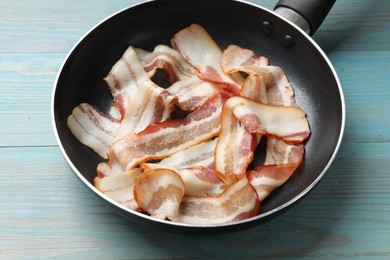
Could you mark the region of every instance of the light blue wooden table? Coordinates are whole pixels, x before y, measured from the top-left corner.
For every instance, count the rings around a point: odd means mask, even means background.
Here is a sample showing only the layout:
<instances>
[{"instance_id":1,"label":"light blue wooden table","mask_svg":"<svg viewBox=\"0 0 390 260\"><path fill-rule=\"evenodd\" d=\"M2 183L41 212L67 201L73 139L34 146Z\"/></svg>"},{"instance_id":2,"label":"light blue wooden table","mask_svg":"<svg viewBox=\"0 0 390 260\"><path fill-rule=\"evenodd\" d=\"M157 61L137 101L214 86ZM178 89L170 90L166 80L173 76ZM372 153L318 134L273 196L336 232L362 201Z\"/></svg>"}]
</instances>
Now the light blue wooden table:
<instances>
[{"instance_id":1,"label":"light blue wooden table","mask_svg":"<svg viewBox=\"0 0 390 260\"><path fill-rule=\"evenodd\" d=\"M111 14L136 2L128 0L105 1L101 0L69 1L15 0L1 0L0 5L0 259L57 257L68 259L99 259L126 258L130 259L175 258L272 258L293 258L322 259L364 257L368 259L390 259L390 15L390 0L339 0L314 38L325 51L334 65L342 83L346 98L347 118L344 140L336 160L324 178L308 197L286 214L267 223L247 230L224 234L195 236L165 233L132 223L111 212L87 190L75 176L64 160L54 137L50 115L51 94L56 74L68 52L81 36L99 21ZM270 0L252 1L271 9L276 1Z\"/></svg>"}]
</instances>

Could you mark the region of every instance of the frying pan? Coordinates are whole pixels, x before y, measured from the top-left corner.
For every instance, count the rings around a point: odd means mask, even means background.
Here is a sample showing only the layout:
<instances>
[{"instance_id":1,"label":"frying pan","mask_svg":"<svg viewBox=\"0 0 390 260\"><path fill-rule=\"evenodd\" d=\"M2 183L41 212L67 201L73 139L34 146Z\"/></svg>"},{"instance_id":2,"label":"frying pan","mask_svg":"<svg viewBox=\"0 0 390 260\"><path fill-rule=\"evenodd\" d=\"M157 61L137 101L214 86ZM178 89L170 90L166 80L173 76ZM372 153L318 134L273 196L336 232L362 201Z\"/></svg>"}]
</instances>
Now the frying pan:
<instances>
[{"instance_id":1,"label":"frying pan","mask_svg":"<svg viewBox=\"0 0 390 260\"><path fill-rule=\"evenodd\" d=\"M312 35L317 29L335 1L314 0L296 1L279 1L274 12L253 4L235 0L161 0L144 2L121 11L109 17L88 32L72 49L58 74L53 91L52 106L53 127L60 147L67 162L82 182L108 206L121 215L135 222L148 224L169 231L212 232L239 229L266 221L285 211L301 199L318 183L330 166L336 155L343 136L345 120L345 107L342 89L334 69L324 53L308 34ZM216 225L190 225L154 219L144 214L129 210L108 198L95 188L92 183L96 173L96 165L103 160L91 150L82 144L72 135L67 125L67 118L71 113L73 108L83 102L91 103L106 113L113 102L103 80L113 65L122 55L129 45L151 51L158 44L169 44L172 35L193 23L198 23L206 29L223 50L231 43L253 50L256 54L268 57L272 65L281 66L295 89L297 104L306 111L311 130L311 136L305 145L306 149L304 162L286 183L275 191L262 203L260 214L252 218L236 222ZM260 163L264 154L260 151L255 151L254 164ZM280 15L288 17L292 22Z\"/></svg>"}]
</instances>

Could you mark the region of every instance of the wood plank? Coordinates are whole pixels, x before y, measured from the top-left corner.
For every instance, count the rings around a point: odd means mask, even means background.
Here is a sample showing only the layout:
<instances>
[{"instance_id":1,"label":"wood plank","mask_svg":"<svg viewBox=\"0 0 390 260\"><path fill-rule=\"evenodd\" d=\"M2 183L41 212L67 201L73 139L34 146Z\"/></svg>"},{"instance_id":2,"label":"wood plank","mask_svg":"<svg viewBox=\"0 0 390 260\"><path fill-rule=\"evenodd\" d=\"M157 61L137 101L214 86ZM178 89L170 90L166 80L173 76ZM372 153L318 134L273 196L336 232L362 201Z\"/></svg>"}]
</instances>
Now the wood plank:
<instances>
[{"instance_id":1,"label":"wood plank","mask_svg":"<svg viewBox=\"0 0 390 260\"><path fill-rule=\"evenodd\" d=\"M65 57L65 54L0 54L0 94L1 98L0 107L0 117L1 121L0 134L0 146L41 145L56 145L51 124L50 111L52 90L56 75Z\"/></svg>"},{"instance_id":2,"label":"wood plank","mask_svg":"<svg viewBox=\"0 0 390 260\"><path fill-rule=\"evenodd\" d=\"M129 1L120 0L112 2L102 1L49 1L31 0L33 1L22 1L2 0L0 11L0 27L2 31L0 35L0 53L47 52L68 52L77 41L81 37L93 26L113 13L133 4L139 2L135 0Z\"/></svg>"},{"instance_id":3,"label":"wood plank","mask_svg":"<svg viewBox=\"0 0 390 260\"><path fill-rule=\"evenodd\" d=\"M350 51L386 51L390 50L390 44L389 37L385 37L390 32L390 18L387 13L390 9L390 1L348 0L337 1L317 33L314 38L325 51L329 52L337 50Z\"/></svg>"},{"instance_id":4,"label":"wood plank","mask_svg":"<svg viewBox=\"0 0 390 260\"><path fill-rule=\"evenodd\" d=\"M335 162L318 186L300 203L282 216L269 222L247 230L222 234L192 236L162 232L129 222L113 213L97 200L76 178L60 155L59 149L55 147L0 148L0 165L7 165L6 171L1 170L0 195L0 206L2 213L0 220L0 251L4 258L26 257L97 258L157 259L168 258L241 258L267 257L271 258L294 257L326 258L333 256L345 257L360 256L380 256L385 257L390 255L389 227L390 223L390 193L388 189L390 182L390 143L350 144L343 145Z\"/></svg>"}]
</instances>

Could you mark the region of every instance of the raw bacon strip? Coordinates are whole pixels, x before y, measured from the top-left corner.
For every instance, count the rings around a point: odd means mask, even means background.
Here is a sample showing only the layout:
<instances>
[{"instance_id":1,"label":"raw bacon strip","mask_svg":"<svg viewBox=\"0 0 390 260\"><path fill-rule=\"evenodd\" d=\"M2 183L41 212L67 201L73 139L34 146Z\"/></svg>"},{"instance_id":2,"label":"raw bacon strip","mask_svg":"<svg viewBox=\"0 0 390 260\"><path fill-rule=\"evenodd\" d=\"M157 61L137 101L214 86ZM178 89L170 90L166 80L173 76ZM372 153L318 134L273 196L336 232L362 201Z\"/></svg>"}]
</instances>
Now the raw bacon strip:
<instances>
[{"instance_id":1,"label":"raw bacon strip","mask_svg":"<svg viewBox=\"0 0 390 260\"><path fill-rule=\"evenodd\" d=\"M118 108L122 116L123 116L127 108L127 105L132 98L135 94L138 88L144 81L149 80L149 78L137 56L136 52L134 50L130 45L121 58L116 62L108 74L104 79L105 80L114 99L115 106Z\"/></svg>"},{"instance_id":2,"label":"raw bacon strip","mask_svg":"<svg viewBox=\"0 0 390 260\"><path fill-rule=\"evenodd\" d=\"M143 163L140 167L147 169L160 169L160 168L173 170L181 176L185 184L185 195L194 196L198 196L215 195L221 193L224 182L221 181L216 174L214 168L214 152L216 145L217 139L215 139L210 141L204 142L190 147L184 150L179 151L171 156L164 159L157 163Z\"/></svg>"},{"instance_id":3,"label":"raw bacon strip","mask_svg":"<svg viewBox=\"0 0 390 260\"><path fill-rule=\"evenodd\" d=\"M266 86L264 80L261 76L256 74L252 74L247 77L243 84L240 94L241 97L245 97L257 102L260 102L266 104L268 103L267 87Z\"/></svg>"},{"instance_id":4,"label":"raw bacon strip","mask_svg":"<svg viewBox=\"0 0 390 260\"><path fill-rule=\"evenodd\" d=\"M169 94L169 92L153 83L151 80L145 80L138 89L133 99L129 103L124 116L114 138L114 142L122 138L130 133L137 133L143 130L151 124L165 121L169 119L174 109L174 105L173 101L177 98L174 96Z\"/></svg>"},{"instance_id":5,"label":"raw bacon strip","mask_svg":"<svg viewBox=\"0 0 390 260\"><path fill-rule=\"evenodd\" d=\"M178 106L183 110L192 111L203 104L209 98L218 92L221 88L216 85L206 81L201 80L198 76L195 75L183 80L178 81L166 89L170 93L178 97Z\"/></svg>"},{"instance_id":6,"label":"raw bacon strip","mask_svg":"<svg viewBox=\"0 0 390 260\"><path fill-rule=\"evenodd\" d=\"M197 144L190 147L177 152L166 158L157 163L158 165L163 166L167 166L172 167L177 169L184 168L189 168L199 166L203 166L207 167L213 165L214 161L214 152L218 138Z\"/></svg>"},{"instance_id":7,"label":"raw bacon strip","mask_svg":"<svg viewBox=\"0 0 390 260\"><path fill-rule=\"evenodd\" d=\"M224 106L221 117L222 122L221 129L215 153L215 169L217 170L217 174L225 183L232 183L245 174L246 169L253 157L253 152L255 148L255 143L251 133L240 122L234 115L233 112L234 107Z\"/></svg>"},{"instance_id":8,"label":"raw bacon strip","mask_svg":"<svg viewBox=\"0 0 390 260\"><path fill-rule=\"evenodd\" d=\"M190 114L186 118L167 121L151 125L138 134L131 134L119 140L112 145L110 149L108 164L102 163L98 165L98 171L105 175L110 174L121 169L124 170L129 170L133 168L138 164L153 159L162 159L176 152L209 139L217 135L220 129L220 118L222 105L231 95L226 92L220 92L212 97L202 106Z\"/></svg>"},{"instance_id":9,"label":"raw bacon strip","mask_svg":"<svg viewBox=\"0 0 390 260\"><path fill-rule=\"evenodd\" d=\"M259 103L243 97L233 97L225 102L222 111L222 122L221 131L216 149L215 166L218 176L227 183L230 183L244 174L245 170L252 158L253 154L254 146L257 145L259 139L254 138L249 134L255 134L257 138L261 135L265 135L279 138L287 142L295 143L299 143L306 139L309 135L310 131L306 117L305 112L297 107L289 107L273 106ZM230 148L231 146L238 147L238 149ZM240 127L240 123L246 127Z\"/></svg>"},{"instance_id":10,"label":"raw bacon strip","mask_svg":"<svg viewBox=\"0 0 390 260\"><path fill-rule=\"evenodd\" d=\"M288 144L282 140L274 138L267 138L266 154L266 158L264 164L265 165L270 165L275 164L279 165L284 164L294 164L299 162L303 158L304 150L304 145L302 144L295 145L291 144Z\"/></svg>"},{"instance_id":11,"label":"raw bacon strip","mask_svg":"<svg viewBox=\"0 0 390 260\"><path fill-rule=\"evenodd\" d=\"M94 180L95 187L108 197L113 200L132 210L138 210L138 206L134 199L133 190L135 178L141 174L141 168L136 168L132 170L120 173L107 177L102 178L97 176Z\"/></svg>"},{"instance_id":12,"label":"raw bacon strip","mask_svg":"<svg viewBox=\"0 0 390 260\"><path fill-rule=\"evenodd\" d=\"M298 167L301 162L293 164L273 165L263 165L258 167L253 170L247 172L247 176L249 180L251 185L253 186L256 191L258 198L260 202L264 200L274 189L284 184L290 177Z\"/></svg>"},{"instance_id":13,"label":"raw bacon strip","mask_svg":"<svg viewBox=\"0 0 390 260\"><path fill-rule=\"evenodd\" d=\"M236 96L229 99L224 105L224 109L228 108L233 109L233 113L248 130L253 134L260 133L279 138L289 143L300 143L309 137L310 131L305 112L301 109L297 107L286 107L262 104L243 97ZM222 125L226 119L222 117Z\"/></svg>"},{"instance_id":14,"label":"raw bacon strip","mask_svg":"<svg viewBox=\"0 0 390 260\"><path fill-rule=\"evenodd\" d=\"M219 85L223 85L234 94L238 94L241 87L230 77L223 72L220 63L222 56L222 51L204 28L197 24L193 24L188 27L183 29L174 35L171 41L174 48L178 49L184 57L191 65L195 67L197 75L202 79Z\"/></svg>"},{"instance_id":15,"label":"raw bacon strip","mask_svg":"<svg viewBox=\"0 0 390 260\"><path fill-rule=\"evenodd\" d=\"M241 220L257 215L260 206L256 194L253 189L249 184L247 178L243 177L235 183L228 187L224 192L217 196L197 197L189 196L185 196L180 204L178 220L176 221L191 224L218 224Z\"/></svg>"},{"instance_id":16,"label":"raw bacon strip","mask_svg":"<svg viewBox=\"0 0 390 260\"><path fill-rule=\"evenodd\" d=\"M256 74L262 76L267 87L267 91L268 103L274 105L295 106L294 95L293 89L284 71L280 67L274 66L267 66L268 62L266 58L258 57L250 50L233 45L228 47L224 52L222 57L221 64L224 72L228 74L238 72L244 72L248 74Z\"/></svg>"},{"instance_id":17,"label":"raw bacon strip","mask_svg":"<svg viewBox=\"0 0 390 260\"><path fill-rule=\"evenodd\" d=\"M229 45L224 51L221 60L221 66L224 72L228 74L235 72L237 72L237 68L243 68L239 70L250 74L251 71L245 69L246 66L269 66L269 60L262 56L258 56L254 54L254 52L248 49L244 49L236 45Z\"/></svg>"},{"instance_id":18,"label":"raw bacon strip","mask_svg":"<svg viewBox=\"0 0 390 260\"><path fill-rule=\"evenodd\" d=\"M184 195L185 184L178 174L171 170L163 169L147 171L137 177L134 186L134 196L137 203L140 208L148 213L153 217L160 219L167 219L176 220L178 215L178 211L180 203Z\"/></svg>"},{"instance_id":19,"label":"raw bacon strip","mask_svg":"<svg viewBox=\"0 0 390 260\"><path fill-rule=\"evenodd\" d=\"M158 69L163 69L167 74L169 79L170 85L177 81L182 80L195 75L195 71L193 67L189 64L177 50L173 49L168 46L164 45L157 45L151 53L141 49L135 48L134 49L145 70L148 74L151 79L154 76Z\"/></svg>"},{"instance_id":20,"label":"raw bacon strip","mask_svg":"<svg viewBox=\"0 0 390 260\"><path fill-rule=\"evenodd\" d=\"M177 168L170 166L162 165L155 163L144 163L140 166L146 170L167 169L174 171L181 176L185 184L185 196L205 196L216 195L221 193L225 183L220 180L216 174L213 166L194 166L190 168Z\"/></svg>"},{"instance_id":21,"label":"raw bacon strip","mask_svg":"<svg viewBox=\"0 0 390 260\"><path fill-rule=\"evenodd\" d=\"M258 144L263 134L252 135L246 127L234 116L233 111L234 107L230 107L226 106L222 113L222 124L218 142L215 152L215 167L218 173L218 176L227 183L233 182L244 175L249 164L253 158L254 150ZM251 99L255 101L259 101L267 102L265 84L261 76L255 75L249 75L245 81L241 90L240 95Z\"/></svg>"},{"instance_id":22,"label":"raw bacon strip","mask_svg":"<svg viewBox=\"0 0 390 260\"><path fill-rule=\"evenodd\" d=\"M67 124L70 130L79 141L85 145L91 148L98 154L103 158L107 159L107 155L110 146L117 130L119 126L119 122L115 121L104 114L96 108L86 103L83 103L73 109L72 113L67 120Z\"/></svg>"}]
</instances>

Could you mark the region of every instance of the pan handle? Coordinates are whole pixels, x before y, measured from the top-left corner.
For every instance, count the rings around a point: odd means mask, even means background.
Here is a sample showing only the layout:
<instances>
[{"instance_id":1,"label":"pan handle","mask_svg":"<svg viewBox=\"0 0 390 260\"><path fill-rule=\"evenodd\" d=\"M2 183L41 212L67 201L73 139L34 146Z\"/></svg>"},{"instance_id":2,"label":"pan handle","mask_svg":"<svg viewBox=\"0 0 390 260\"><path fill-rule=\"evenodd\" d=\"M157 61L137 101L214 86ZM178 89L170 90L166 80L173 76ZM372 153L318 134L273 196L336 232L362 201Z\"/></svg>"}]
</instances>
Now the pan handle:
<instances>
[{"instance_id":1,"label":"pan handle","mask_svg":"<svg viewBox=\"0 0 390 260\"><path fill-rule=\"evenodd\" d=\"M314 34L320 26L327 15L336 1L337 0L279 0L275 7L275 12L288 19L293 22L310 35Z\"/></svg>"}]
</instances>

